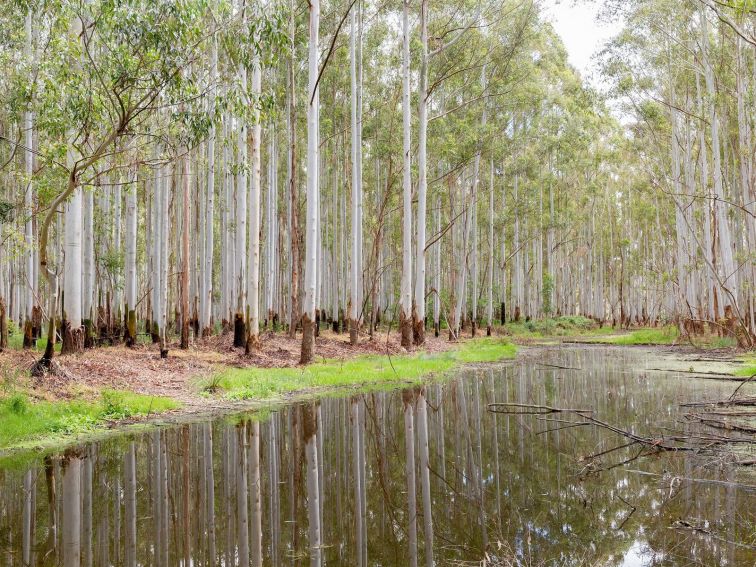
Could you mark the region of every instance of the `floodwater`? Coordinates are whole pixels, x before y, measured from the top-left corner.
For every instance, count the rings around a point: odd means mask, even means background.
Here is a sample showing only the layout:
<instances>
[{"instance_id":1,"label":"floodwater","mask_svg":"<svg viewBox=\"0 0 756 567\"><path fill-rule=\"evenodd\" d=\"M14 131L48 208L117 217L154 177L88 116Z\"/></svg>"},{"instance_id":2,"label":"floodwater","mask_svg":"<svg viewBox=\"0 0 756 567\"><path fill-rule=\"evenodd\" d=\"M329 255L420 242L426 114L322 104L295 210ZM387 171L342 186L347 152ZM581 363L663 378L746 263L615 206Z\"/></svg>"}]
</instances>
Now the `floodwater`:
<instances>
[{"instance_id":1,"label":"floodwater","mask_svg":"<svg viewBox=\"0 0 756 567\"><path fill-rule=\"evenodd\" d=\"M471 368L423 389L389 391L323 399L318 402L279 407L267 411L119 435L51 455L0 461L0 565L128 566L225 565L481 565L600 565L754 565L756 561L756 481L746 468L735 469L714 455L687 451L632 458L647 449L637 444L590 459L584 458L628 443L628 439L599 427L564 423L579 420L572 414L513 415L489 412L489 404L505 402L593 410L596 418L646 437L673 429L694 435L699 429L683 424L681 402L728 397L735 384L642 371L654 365L643 351L587 347L554 349L516 363Z\"/></svg>"}]
</instances>

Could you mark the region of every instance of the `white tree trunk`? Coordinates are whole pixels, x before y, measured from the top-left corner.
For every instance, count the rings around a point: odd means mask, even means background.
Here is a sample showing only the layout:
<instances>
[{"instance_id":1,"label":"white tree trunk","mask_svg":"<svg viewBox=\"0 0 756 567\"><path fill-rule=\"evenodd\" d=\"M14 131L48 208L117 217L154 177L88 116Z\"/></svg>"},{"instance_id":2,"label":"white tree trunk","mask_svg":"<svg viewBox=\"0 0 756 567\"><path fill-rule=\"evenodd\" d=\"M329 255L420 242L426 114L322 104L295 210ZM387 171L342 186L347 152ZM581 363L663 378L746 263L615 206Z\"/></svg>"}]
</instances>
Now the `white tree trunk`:
<instances>
[{"instance_id":1,"label":"white tree trunk","mask_svg":"<svg viewBox=\"0 0 756 567\"><path fill-rule=\"evenodd\" d=\"M402 31L403 35L402 54L402 78L403 82L402 101L403 125L403 169L402 264L400 305L401 345L407 349L411 347L413 338L411 317L412 303L412 196L411 177L411 151L410 84L410 55L409 0L403 0Z\"/></svg>"},{"instance_id":2,"label":"white tree trunk","mask_svg":"<svg viewBox=\"0 0 756 567\"><path fill-rule=\"evenodd\" d=\"M357 344L362 304L362 286L361 282L362 268L361 259L363 223L362 218L362 153L360 99L361 95L358 76L361 63L358 58L362 51L356 48L357 28L355 10L351 11L350 53L351 101L351 147L352 169L352 208L351 212L352 220L352 257L350 279L349 325L351 344Z\"/></svg>"},{"instance_id":3,"label":"white tree trunk","mask_svg":"<svg viewBox=\"0 0 756 567\"><path fill-rule=\"evenodd\" d=\"M420 66L418 112L418 174L417 235L415 259L416 263L413 322L413 337L415 344L420 345L425 342L425 327L426 305L425 297L426 269L426 251L427 167L427 140L428 56L428 0L421 0L420 9L421 59Z\"/></svg>"},{"instance_id":4,"label":"white tree trunk","mask_svg":"<svg viewBox=\"0 0 756 567\"><path fill-rule=\"evenodd\" d=\"M200 300L200 332L203 337L212 334L212 311L214 239L214 223L215 139L216 135L214 121L210 127L207 144L207 172L204 243L205 242L202 286ZM214 113L217 76L218 53L217 48L217 37L213 35L211 45L209 82L210 86L209 99L209 111L211 115Z\"/></svg>"},{"instance_id":5,"label":"white tree trunk","mask_svg":"<svg viewBox=\"0 0 756 567\"><path fill-rule=\"evenodd\" d=\"M261 92L261 71L259 59L257 57L253 60L251 94L255 105L254 116L254 122L251 129L250 150L251 172L251 178L249 198L249 254L250 258L249 267L249 307L248 336L246 349L249 354L251 348L259 348L260 262L260 206L261 136L262 131L259 112L257 108L259 96Z\"/></svg>"},{"instance_id":6,"label":"white tree trunk","mask_svg":"<svg viewBox=\"0 0 756 567\"><path fill-rule=\"evenodd\" d=\"M317 251L319 223L319 96L317 82L318 77L320 0L309 0L309 53L308 72L309 84L308 88L307 129L308 138L307 149L307 172L306 224L304 300L303 311L303 336L300 362L305 363L310 362L313 356L317 276Z\"/></svg>"}]
</instances>

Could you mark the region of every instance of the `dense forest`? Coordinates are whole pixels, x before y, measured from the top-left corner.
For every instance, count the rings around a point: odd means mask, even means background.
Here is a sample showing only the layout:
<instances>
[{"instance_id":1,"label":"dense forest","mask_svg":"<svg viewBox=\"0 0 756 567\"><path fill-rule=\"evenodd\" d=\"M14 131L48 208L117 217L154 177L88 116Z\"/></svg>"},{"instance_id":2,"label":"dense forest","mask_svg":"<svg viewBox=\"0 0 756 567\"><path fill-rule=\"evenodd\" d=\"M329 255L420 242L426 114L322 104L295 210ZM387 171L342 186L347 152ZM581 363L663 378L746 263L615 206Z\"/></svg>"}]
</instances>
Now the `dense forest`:
<instances>
[{"instance_id":1,"label":"dense forest","mask_svg":"<svg viewBox=\"0 0 756 567\"><path fill-rule=\"evenodd\" d=\"M581 315L612 326L675 324L683 335L717 332L752 348L756 331L756 112L756 7L751 0L609 0L602 17L624 21L623 29L598 55L603 87L590 86L568 62L566 50L537 0L436 1L294 0L5 0L0 21L0 350L7 345L9 330L22 333L25 348L44 336L47 346L35 372L49 370L59 339L65 354L123 339L129 346L148 334L166 357L170 344L186 348L194 341L228 331L247 353L259 348L263 330L279 330L302 335L301 362L313 359L314 337L324 326L350 334L352 343L376 332L399 331L404 348L423 344L426 334L490 333L496 324L559 315Z\"/></svg>"}]
</instances>

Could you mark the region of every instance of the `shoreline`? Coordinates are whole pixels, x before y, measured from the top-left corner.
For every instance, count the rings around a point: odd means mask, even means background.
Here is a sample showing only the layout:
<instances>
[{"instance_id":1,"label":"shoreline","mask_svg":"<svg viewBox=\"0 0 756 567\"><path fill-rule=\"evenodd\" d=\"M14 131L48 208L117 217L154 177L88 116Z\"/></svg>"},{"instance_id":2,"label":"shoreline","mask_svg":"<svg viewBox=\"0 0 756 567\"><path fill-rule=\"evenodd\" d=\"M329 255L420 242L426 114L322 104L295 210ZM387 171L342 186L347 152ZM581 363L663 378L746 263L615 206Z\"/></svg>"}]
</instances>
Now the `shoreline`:
<instances>
[{"instance_id":1,"label":"shoreline","mask_svg":"<svg viewBox=\"0 0 756 567\"><path fill-rule=\"evenodd\" d=\"M113 392L115 397L136 395L135 408L115 406L125 417L111 417L112 408L96 413L95 421L69 425L49 424L51 430L29 436L5 437L0 425L0 458L17 451L49 448L62 443L71 444L115 431L121 432L147 425L156 426L251 411L351 391L366 391L422 383L468 363L501 361L515 358L517 350L523 359L552 348L624 347L654 352L655 367L646 370L683 374L687 377L747 382L750 361L738 357L738 350L702 348L687 344L626 344L632 333L597 335L588 333L563 336L522 336L503 334L498 328L493 337L463 338L456 342L429 336L422 348L409 353L399 346L397 333L392 337L380 334L371 339L364 338L356 347L350 346L348 335L322 331L316 343L317 361L304 367L298 364L300 337L292 339L283 334L265 333L261 350L248 357L232 346L232 336L227 334L200 341L186 351L171 349L168 359L161 359L154 345L100 347L81 354L57 357L62 372L35 383L26 371L38 355L36 351L6 351L0 354L4 391L0 392L0 418L12 395L22 394L32 409L40 405L86 404L89 413L103 405L103 392ZM154 400L179 405L160 412L152 410ZM620 343L611 342L618 336L623 337Z\"/></svg>"}]
</instances>

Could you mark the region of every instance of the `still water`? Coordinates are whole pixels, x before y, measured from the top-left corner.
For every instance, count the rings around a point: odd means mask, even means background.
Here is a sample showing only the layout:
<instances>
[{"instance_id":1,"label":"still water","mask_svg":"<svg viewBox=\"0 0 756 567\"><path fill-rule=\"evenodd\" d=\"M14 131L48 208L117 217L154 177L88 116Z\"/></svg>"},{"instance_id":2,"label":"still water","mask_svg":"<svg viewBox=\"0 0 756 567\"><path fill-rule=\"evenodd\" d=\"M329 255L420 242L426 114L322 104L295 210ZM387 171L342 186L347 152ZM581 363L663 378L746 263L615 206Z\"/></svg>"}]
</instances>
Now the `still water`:
<instances>
[{"instance_id":1,"label":"still water","mask_svg":"<svg viewBox=\"0 0 756 567\"><path fill-rule=\"evenodd\" d=\"M489 412L490 403L501 402L593 409L597 418L647 436L670 428L694 434L696 430L681 423L681 402L728 397L734 385L643 371L652 365L640 351L597 348L551 350L517 363L466 369L449 379L417 389L370 393L275 408L267 411L125 434L44 456L0 462L0 565L128 566L223 565L480 565L590 565L755 565L756 483L748 471L734 469L710 454L668 453L632 460L644 447L616 449L590 461L584 458L625 444L628 439L594 426L574 426L559 420L575 420L567 414L507 415Z\"/></svg>"}]
</instances>

